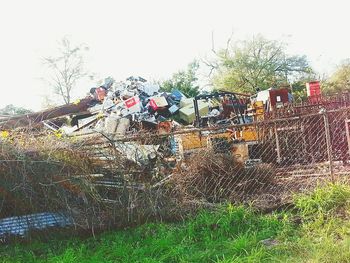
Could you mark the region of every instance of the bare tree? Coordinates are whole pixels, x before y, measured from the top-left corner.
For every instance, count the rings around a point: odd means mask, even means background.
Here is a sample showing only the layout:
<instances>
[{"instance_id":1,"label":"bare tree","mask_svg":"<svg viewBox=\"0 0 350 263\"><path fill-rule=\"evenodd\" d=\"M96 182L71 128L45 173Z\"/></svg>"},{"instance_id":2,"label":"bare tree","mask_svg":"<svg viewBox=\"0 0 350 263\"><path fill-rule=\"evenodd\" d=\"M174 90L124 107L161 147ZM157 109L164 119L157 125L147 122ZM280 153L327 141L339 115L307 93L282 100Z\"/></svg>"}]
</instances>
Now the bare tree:
<instances>
[{"instance_id":1,"label":"bare tree","mask_svg":"<svg viewBox=\"0 0 350 263\"><path fill-rule=\"evenodd\" d=\"M72 92L76 85L77 81L83 78L87 73L84 69L84 59L83 52L89 49L82 44L75 46L72 45L70 39L65 36L59 43L59 55L55 57L47 57L43 58L45 65L52 71L48 80L50 86L52 86L55 94L60 96L67 105L71 102Z\"/></svg>"}]
</instances>

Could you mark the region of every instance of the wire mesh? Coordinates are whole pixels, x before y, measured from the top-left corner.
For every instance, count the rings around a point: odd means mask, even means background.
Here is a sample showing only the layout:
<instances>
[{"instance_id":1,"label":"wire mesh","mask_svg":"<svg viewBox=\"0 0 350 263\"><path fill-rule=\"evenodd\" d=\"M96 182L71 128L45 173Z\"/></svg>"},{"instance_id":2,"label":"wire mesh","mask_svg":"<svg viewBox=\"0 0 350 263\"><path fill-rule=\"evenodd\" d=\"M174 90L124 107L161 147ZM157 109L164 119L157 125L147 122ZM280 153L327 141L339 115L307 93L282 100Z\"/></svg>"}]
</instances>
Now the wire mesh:
<instances>
[{"instance_id":1,"label":"wire mesh","mask_svg":"<svg viewBox=\"0 0 350 263\"><path fill-rule=\"evenodd\" d=\"M63 212L70 217L76 228L93 229L139 223L151 219L172 219L184 216L202 204L214 204L223 202L252 203L262 209L274 208L289 203L293 193L310 190L317 184L347 177L350 173L349 157L350 135L350 108L328 110L320 108L317 112L270 119L248 124L202 127L204 128L170 129L165 123L161 128L150 130L132 131L124 136L93 132L76 134L73 137L49 140L46 133L39 136L16 136L13 142L9 142L10 138L1 141L2 157L0 171L2 178L0 192L1 204L0 211L1 217L44 212Z\"/></svg>"},{"instance_id":2,"label":"wire mesh","mask_svg":"<svg viewBox=\"0 0 350 263\"><path fill-rule=\"evenodd\" d=\"M348 122L349 112L348 108L327 111L321 108L315 113L262 121L252 124L248 124L175 131L164 134L146 133L142 135L132 135L113 141L117 143L134 143L138 145L152 145L157 148L155 161L144 166L150 179L151 184L170 176L168 180L187 202L198 200L213 202L231 201L236 202L266 202L266 205L282 204L289 201L293 193L307 190L319 183L330 180L335 180L336 176L348 175L349 145ZM141 171L142 176L147 174Z\"/></svg>"}]
</instances>

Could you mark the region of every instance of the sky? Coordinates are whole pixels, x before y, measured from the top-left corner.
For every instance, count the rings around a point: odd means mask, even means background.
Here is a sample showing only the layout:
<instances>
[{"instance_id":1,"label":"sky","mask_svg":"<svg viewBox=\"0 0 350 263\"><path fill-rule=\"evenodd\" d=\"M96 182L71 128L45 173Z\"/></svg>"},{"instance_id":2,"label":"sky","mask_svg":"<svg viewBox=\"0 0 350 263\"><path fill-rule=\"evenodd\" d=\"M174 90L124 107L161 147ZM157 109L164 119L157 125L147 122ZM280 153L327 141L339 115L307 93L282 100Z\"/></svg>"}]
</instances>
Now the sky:
<instances>
[{"instance_id":1,"label":"sky","mask_svg":"<svg viewBox=\"0 0 350 263\"><path fill-rule=\"evenodd\" d=\"M350 1L342 0L292 0L263 0L218 0L214 1L198 0L151 0L145 1L127 0L123 1L93 0L52 0L10 1L0 0L0 31L1 35L0 48L0 109L8 104L39 110L43 105L45 96L53 99L51 89L44 80L47 75L41 58L56 54L58 41L66 35L75 43L83 43L89 47L86 59L86 68L100 78L111 76L117 80L122 80L131 75L141 76L149 80L166 79L175 72L182 69L195 58L202 58L210 55L213 35L216 48L224 47L232 32L234 40L245 39L260 33L267 38L288 42L288 53L307 55L313 67L321 74L330 74L341 60L350 58L350 37L348 30L350 23L349 9ZM88 80L77 87L74 97L82 97L96 84L94 80Z\"/></svg>"}]
</instances>

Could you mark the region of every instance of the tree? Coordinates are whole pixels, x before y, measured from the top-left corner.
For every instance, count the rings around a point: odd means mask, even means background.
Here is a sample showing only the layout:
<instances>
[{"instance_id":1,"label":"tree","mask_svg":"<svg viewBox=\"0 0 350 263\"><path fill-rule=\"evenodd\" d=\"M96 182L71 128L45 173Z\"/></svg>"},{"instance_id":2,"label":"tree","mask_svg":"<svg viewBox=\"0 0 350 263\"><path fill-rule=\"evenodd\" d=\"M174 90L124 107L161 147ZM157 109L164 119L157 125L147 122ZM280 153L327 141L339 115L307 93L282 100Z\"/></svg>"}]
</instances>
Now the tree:
<instances>
[{"instance_id":1,"label":"tree","mask_svg":"<svg viewBox=\"0 0 350 263\"><path fill-rule=\"evenodd\" d=\"M5 108L0 109L0 115L20 115L25 114L32 113L32 111L21 107L17 107L12 104L10 104L4 107Z\"/></svg>"},{"instance_id":2,"label":"tree","mask_svg":"<svg viewBox=\"0 0 350 263\"><path fill-rule=\"evenodd\" d=\"M217 52L214 49L215 57L214 62L205 62L215 72L211 79L214 88L235 91L254 93L258 87L262 90L267 88L288 85L296 81L306 74L312 74L313 72L307 60L306 56L289 56L286 52L286 44L281 42L266 39L260 35L249 40L239 41L231 44L229 39L226 49L222 49Z\"/></svg>"},{"instance_id":3,"label":"tree","mask_svg":"<svg viewBox=\"0 0 350 263\"><path fill-rule=\"evenodd\" d=\"M337 67L334 73L326 80L322 86L324 92L329 93L335 93L345 91L349 91L350 89L350 59L345 59L347 60L342 61Z\"/></svg>"},{"instance_id":4,"label":"tree","mask_svg":"<svg viewBox=\"0 0 350 263\"><path fill-rule=\"evenodd\" d=\"M196 75L199 68L199 64L198 61L193 61L193 62L189 64L186 70L182 70L178 72L173 74L171 78L160 83L161 90L164 91L170 92L174 89L176 89L180 91L186 95L186 96L193 97L199 94L199 86L197 85L197 81L198 79Z\"/></svg>"},{"instance_id":5,"label":"tree","mask_svg":"<svg viewBox=\"0 0 350 263\"><path fill-rule=\"evenodd\" d=\"M66 37L64 37L59 44L59 55L54 57L45 57L44 60L45 65L52 71L48 80L49 84L53 87L54 93L59 96L63 99L64 103L69 104L71 101L72 95L72 91L75 87L78 81L88 74L84 69L84 59L83 52L89 49L82 44L75 46L72 45L70 39Z\"/></svg>"}]
</instances>

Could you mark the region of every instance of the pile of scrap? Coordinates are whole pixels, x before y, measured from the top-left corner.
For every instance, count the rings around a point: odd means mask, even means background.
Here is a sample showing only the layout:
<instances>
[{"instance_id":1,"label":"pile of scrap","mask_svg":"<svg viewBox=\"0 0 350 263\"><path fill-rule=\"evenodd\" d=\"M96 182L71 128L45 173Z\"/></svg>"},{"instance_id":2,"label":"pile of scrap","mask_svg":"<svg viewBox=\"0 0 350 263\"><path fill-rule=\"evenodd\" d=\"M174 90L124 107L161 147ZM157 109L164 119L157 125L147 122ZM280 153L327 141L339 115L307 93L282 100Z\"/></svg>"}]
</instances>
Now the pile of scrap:
<instances>
[{"instance_id":1,"label":"pile of scrap","mask_svg":"<svg viewBox=\"0 0 350 263\"><path fill-rule=\"evenodd\" d=\"M78 131L83 132L93 131L102 133L109 136L112 139L118 136L122 136L128 133L137 133L143 130L150 131L155 130L160 133L164 132L168 132L175 128L184 128L192 127L198 116L210 118L221 119L231 117L227 113L227 109L231 102L222 98L202 99L188 98L185 94L175 89L170 92L161 92L159 85L150 83L141 77L129 77L126 81L115 83L112 78L107 78L104 84L98 87L91 88L87 97L74 103L58 107L35 113L5 118L0 120L0 130L13 129L19 127L32 126L36 124L43 124L52 130L59 131L65 134L70 135ZM65 121L61 121L64 116L68 117ZM198 113L196 113L195 105L198 107Z\"/></svg>"},{"instance_id":2,"label":"pile of scrap","mask_svg":"<svg viewBox=\"0 0 350 263\"><path fill-rule=\"evenodd\" d=\"M199 117L208 123L216 125L235 123L234 119L238 101L234 95L226 93L222 96L201 95L191 99L177 89L167 92L161 91L158 84L151 83L140 77L130 77L116 84L112 78L106 78L103 85L91 88L86 97L73 103L30 114L8 117L0 119L0 130L10 130L20 127L45 127L55 132L69 136L93 133L101 134L111 142L116 150L128 159L140 165L144 165L155 159L161 143L157 140L137 142L115 142L127 135L156 134L167 134L175 130L187 130L193 128Z\"/></svg>"}]
</instances>

